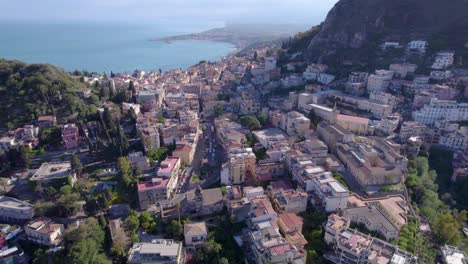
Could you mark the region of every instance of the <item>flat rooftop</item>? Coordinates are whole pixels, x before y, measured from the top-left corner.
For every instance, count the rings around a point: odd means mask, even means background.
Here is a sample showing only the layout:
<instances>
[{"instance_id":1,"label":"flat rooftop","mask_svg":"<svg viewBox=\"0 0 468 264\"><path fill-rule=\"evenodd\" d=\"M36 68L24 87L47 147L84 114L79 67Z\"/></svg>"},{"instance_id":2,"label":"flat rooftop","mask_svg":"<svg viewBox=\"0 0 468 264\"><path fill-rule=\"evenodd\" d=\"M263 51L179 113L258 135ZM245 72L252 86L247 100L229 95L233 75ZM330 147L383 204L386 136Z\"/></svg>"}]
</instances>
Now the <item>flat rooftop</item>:
<instances>
[{"instance_id":1,"label":"flat rooftop","mask_svg":"<svg viewBox=\"0 0 468 264\"><path fill-rule=\"evenodd\" d=\"M61 162L59 163L43 163L40 168L36 170L36 171L31 178L31 180L49 180L67 177L68 176L72 173L71 166L70 162Z\"/></svg>"},{"instance_id":2,"label":"flat rooftop","mask_svg":"<svg viewBox=\"0 0 468 264\"><path fill-rule=\"evenodd\" d=\"M26 202L19 200L15 198L4 196L0 196L0 206L1 208L20 209L31 209L35 208L30 204Z\"/></svg>"},{"instance_id":3,"label":"flat rooftop","mask_svg":"<svg viewBox=\"0 0 468 264\"><path fill-rule=\"evenodd\" d=\"M162 258L170 258L177 257L180 252L182 247L181 243L176 242L172 240L167 240L161 239L159 240L155 240L150 243L138 243L134 245L129 256L129 260L134 260L139 259L139 255L153 255L158 256Z\"/></svg>"},{"instance_id":4,"label":"flat rooftop","mask_svg":"<svg viewBox=\"0 0 468 264\"><path fill-rule=\"evenodd\" d=\"M149 190L166 188L168 184L169 180L168 178L153 178L152 181L141 182L137 184L137 187L138 191L144 191Z\"/></svg>"},{"instance_id":5,"label":"flat rooftop","mask_svg":"<svg viewBox=\"0 0 468 264\"><path fill-rule=\"evenodd\" d=\"M158 175L161 174L170 174L174 169L179 159L178 157L167 157L161 164L161 166L159 170L158 171Z\"/></svg>"}]
</instances>

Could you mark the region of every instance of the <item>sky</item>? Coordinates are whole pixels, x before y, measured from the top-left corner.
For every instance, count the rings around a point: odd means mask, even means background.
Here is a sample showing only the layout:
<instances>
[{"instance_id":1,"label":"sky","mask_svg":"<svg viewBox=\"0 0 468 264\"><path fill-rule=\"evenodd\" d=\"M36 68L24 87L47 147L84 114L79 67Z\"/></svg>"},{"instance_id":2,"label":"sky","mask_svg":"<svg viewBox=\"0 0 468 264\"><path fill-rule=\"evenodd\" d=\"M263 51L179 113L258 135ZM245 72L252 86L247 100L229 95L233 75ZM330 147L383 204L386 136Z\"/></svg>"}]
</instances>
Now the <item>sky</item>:
<instances>
[{"instance_id":1,"label":"sky","mask_svg":"<svg viewBox=\"0 0 468 264\"><path fill-rule=\"evenodd\" d=\"M117 22L142 22L151 23L162 19L173 20L198 20L232 22L256 22L282 24L288 23L311 25L315 25L320 23L337 0L0 0L0 20L59 22L71 21L94 22L98 21Z\"/></svg>"}]
</instances>

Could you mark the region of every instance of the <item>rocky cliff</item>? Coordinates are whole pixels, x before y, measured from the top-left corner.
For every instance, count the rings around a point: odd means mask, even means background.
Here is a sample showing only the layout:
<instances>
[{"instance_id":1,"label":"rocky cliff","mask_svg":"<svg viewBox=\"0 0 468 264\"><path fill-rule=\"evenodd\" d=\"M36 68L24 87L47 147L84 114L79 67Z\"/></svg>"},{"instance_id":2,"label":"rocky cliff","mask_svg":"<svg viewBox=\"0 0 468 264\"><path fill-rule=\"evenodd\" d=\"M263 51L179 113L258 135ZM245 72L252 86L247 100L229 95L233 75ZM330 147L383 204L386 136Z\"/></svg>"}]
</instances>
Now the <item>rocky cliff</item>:
<instances>
[{"instance_id":1,"label":"rocky cliff","mask_svg":"<svg viewBox=\"0 0 468 264\"><path fill-rule=\"evenodd\" d=\"M341 60L366 60L368 52L384 41L399 41L403 43L413 39L425 39L430 40L444 38L453 42L445 48L454 49L462 48L468 41L468 0L340 0L331 10L328 14L325 21L320 25L320 30L308 44L307 49L303 51L308 59L326 62L336 60L337 55ZM458 41L453 41L454 37Z\"/></svg>"}]
</instances>

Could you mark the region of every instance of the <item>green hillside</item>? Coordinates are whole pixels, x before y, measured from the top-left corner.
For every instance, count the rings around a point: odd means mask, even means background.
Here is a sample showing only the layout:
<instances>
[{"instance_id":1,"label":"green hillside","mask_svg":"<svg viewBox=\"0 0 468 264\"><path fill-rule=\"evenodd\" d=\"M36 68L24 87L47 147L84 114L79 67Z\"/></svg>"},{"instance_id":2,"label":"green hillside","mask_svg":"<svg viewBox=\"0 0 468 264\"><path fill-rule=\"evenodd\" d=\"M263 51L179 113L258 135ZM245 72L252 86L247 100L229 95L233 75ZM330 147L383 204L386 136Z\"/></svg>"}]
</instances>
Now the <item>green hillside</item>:
<instances>
[{"instance_id":1,"label":"green hillside","mask_svg":"<svg viewBox=\"0 0 468 264\"><path fill-rule=\"evenodd\" d=\"M38 116L44 115L55 114L59 120L63 120L67 121L71 119L84 118L96 112L95 106L86 103L78 94L79 90L87 87L84 84L73 78L63 70L48 64L27 64L19 61L0 59L0 128L8 127L13 128L36 120Z\"/></svg>"}]
</instances>

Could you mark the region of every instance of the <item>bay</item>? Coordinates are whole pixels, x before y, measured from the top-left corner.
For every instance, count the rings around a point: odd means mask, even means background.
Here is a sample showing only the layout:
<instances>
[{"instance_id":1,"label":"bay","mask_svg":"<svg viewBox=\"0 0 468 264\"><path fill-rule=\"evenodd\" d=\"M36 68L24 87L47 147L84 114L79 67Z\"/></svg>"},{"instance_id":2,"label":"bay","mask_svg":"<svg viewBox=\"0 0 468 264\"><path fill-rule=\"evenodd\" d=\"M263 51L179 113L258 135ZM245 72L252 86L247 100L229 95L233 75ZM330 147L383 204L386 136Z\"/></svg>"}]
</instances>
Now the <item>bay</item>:
<instances>
[{"instance_id":1,"label":"bay","mask_svg":"<svg viewBox=\"0 0 468 264\"><path fill-rule=\"evenodd\" d=\"M18 21L0 21L0 58L15 59L30 63L49 63L63 68L68 71L85 69L89 71L101 72L131 72L136 69L147 70L168 70L178 68L186 68L202 60L215 61L235 50L233 44L208 41L180 41L169 43L149 40L161 37L198 32L216 27L222 27L224 23L216 22L184 21L174 21L163 20L150 24L123 23L117 24L107 23L75 23L71 22L63 23L57 23Z\"/></svg>"}]
</instances>

